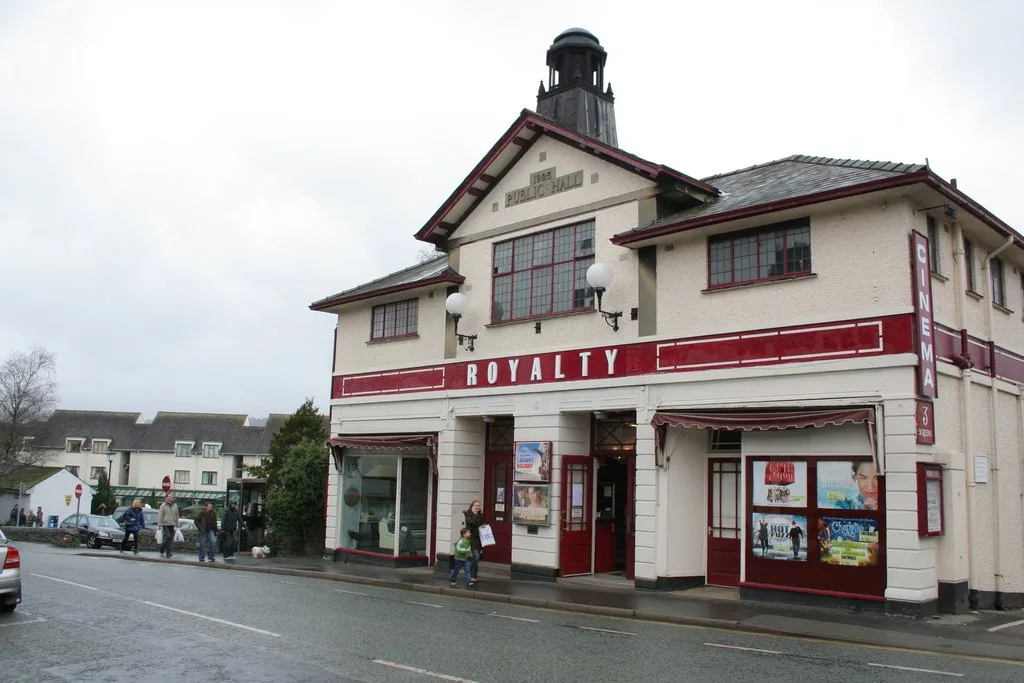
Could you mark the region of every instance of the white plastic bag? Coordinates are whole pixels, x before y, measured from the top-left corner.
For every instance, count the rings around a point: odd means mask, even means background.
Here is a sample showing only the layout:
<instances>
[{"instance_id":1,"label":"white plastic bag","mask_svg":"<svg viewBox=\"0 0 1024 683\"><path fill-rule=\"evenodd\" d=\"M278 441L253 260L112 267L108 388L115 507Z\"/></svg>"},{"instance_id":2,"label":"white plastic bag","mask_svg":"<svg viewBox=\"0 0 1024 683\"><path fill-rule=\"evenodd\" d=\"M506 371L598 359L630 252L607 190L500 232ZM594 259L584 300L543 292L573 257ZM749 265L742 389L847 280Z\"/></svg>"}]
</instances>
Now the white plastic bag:
<instances>
[{"instance_id":1,"label":"white plastic bag","mask_svg":"<svg viewBox=\"0 0 1024 683\"><path fill-rule=\"evenodd\" d=\"M496 542L490 525L484 524L479 527L479 534L481 542L481 545L485 547L495 545Z\"/></svg>"},{"instance_id":2,"label":"white plastic bag","mask_svg":"<svg viewBox=\"0 0 1024 683\"><path fill-rule=\"evenodd\" d=\"M183 535L180 528L175 528L174 537L174 543L182 543L184 540Z\"/></svg>"},{"instance_id":3,"label":"white plastic bag","mask_svg":"<svg viewBox=\"0 0 1024 683\"><path fill-rule=\"evenodd\" d=\"M163 540L162 532L162 528L158 525L155 530L154 538L155 536L155 542L158 546L162 544Z\"/></svg>"}]
</instances>

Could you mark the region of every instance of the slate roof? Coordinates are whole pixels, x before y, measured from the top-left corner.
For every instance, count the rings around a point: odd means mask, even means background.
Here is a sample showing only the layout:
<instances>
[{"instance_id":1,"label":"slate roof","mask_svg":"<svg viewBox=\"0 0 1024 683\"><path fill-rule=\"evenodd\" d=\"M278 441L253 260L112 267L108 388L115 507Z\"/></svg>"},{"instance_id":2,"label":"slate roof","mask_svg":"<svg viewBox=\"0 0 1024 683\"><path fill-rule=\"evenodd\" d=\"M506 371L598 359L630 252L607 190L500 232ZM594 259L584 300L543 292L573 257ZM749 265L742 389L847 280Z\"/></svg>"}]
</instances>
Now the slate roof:
<instances>
[{"instance_id":1,"label":"slate roof","mask_svg":"<svg viewBox=\"0 0 1024 683\"><path fill-rule=\"evenodd\" d=\"M6 477L0 479L0 490L18 490L19 484L23 483L26 490L48 479L63 470L65 468L59 467L25 466L13 469L9 472Z\"/></svg>"},{"instance_id":2,"label":"slate roof","mask_svg":"<svg viewBox=\"0 0 1024 683\"><path fill-rule=\"evenodd\" d=\"M430 260L401 270L317 301L311 304L309 308L316 311L325 310L334 306L391 292L402 291L438 282L462 283L465 279L450 267L447 253Z\"/></svg>"},{"instance_id":3,"label":"slate roof","mask_svg":"<svg viewBox=\"0 0 1024 683\"><path fill-rule=\"evenodd\" d=\"M200 449L204 442L222 443L221 454L244 454L267 453L260 448L265 441L269 446L269 436L265 436L265 427L255 427L247 426L247 414L218 414L161 412L157 413L152 422L147 426L140 450L147 451L160 451L173 452L177 441L194 441L194 449Z\"/></svg>"},{"instance_id":4,"label":"slate roof","mask_svg":"<svg viewBox=\"0 0 1024 683\"><path fill-rule=\"evenodd\" d=\"M33 447L64 450L67 438L84 438L91 439L95 438L111 440L110 447L115 450L135 450L139 448L146 428L141 423L141 413L133 412L85 411L76 410L55 410L47 420L40 424L39 430L32 443Z\"/></svg>"},{"instance_id":5,"label":"slate roof","mask_svg":"<svg viewBox=\"0 0 1024 683\"><path fill-rule=\"evenodd\" d=\"M704 203L618 235L612 240L620 244L658 233L660 228L714 217L745 209L761 206L769 207L782 202L890 179L897 179L928 170L925 165L795 155L771 162L708 177L702 180L720 189L721 195Z\"/></svg>"}]
</instances>

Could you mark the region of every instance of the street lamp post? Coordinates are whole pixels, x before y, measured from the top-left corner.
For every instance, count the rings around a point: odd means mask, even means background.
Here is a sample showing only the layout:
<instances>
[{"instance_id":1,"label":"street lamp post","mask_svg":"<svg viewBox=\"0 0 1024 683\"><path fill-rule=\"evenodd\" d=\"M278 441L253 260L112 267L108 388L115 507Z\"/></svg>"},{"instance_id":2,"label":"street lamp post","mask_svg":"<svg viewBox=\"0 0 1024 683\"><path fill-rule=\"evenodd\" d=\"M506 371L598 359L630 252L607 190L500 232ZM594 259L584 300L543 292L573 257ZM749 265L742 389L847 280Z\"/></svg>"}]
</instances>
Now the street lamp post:
<instances>
[{"instance_id":1,"label":"street lamp post","mask_svg":"<svg viewBox=\"0 0 1024 683\"><path fill-rule=\"evenodd\" d=\"M108 472L107 483L109 487L111 484L111 472L112 464L115 458L115 453L109 449L106 455L108 463Z\"/></svg>"}]
</instances>

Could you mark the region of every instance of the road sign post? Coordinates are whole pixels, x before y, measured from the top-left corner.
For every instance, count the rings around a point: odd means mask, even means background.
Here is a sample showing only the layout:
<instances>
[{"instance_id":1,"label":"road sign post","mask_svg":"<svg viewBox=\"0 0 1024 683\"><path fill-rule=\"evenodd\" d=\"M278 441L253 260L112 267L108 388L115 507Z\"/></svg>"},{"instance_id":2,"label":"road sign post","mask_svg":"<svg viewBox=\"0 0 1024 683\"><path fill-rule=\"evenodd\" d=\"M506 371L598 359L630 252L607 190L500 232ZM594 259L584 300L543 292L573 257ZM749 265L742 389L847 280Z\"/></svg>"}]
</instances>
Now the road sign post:
<instances>
[{"instance_id":1,"label":"road sign post","mask_svg":"<svg viewBox=\"0 0 1024 683\"><path fill-rule=\"evenodd\" d=\"M77 500L76 509L76 514L80 514L80 510L81 498L83 489L81 484L77 484L75 488L75 496Z\"/></svg>"}]
</instances>

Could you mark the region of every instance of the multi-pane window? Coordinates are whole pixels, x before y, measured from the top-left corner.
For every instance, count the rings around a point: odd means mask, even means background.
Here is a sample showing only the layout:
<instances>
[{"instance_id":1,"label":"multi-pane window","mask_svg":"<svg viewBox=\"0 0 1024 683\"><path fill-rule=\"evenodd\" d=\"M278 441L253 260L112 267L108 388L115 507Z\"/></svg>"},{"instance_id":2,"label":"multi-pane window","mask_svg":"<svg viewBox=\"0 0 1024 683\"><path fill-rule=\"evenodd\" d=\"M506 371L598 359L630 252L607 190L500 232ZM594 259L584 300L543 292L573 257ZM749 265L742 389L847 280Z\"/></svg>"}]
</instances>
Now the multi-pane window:
<instances>
[{"instance_id":1,"label":"multi-pane window","mask_svg":"<svg viewBox=\"0 0 1024 683\"><path fill-rule=\"evenodd\" d=\"M213 471L203 471L201 481L202 485L217 485L217 472Z\"/></svg>"},{"instance_id":2,"label":"multi-pane window","mask_svg":"<svg viewBox=\"0 0 1024 683\"><path fill-rule=\"evenodd\" d=\"M937 222L932 216L927 216L927 232L929 247L930 268L933 273L940 274L942 273L940 258L940 233Z\"/></svg>"},{"instance_id":3,"label":"multi-pane window","mask_svg":"<svg viewBox=\"0 0 1024 683\"><path fill-rule=\"evenodd\" d=\"M809 219L801 219L796 221L768 226L764 228L714 237L709 240L709 267L711 288L784 278L811 273L811 248Z\"/></svg>"},{"instance_id":4,"label":"multi-pane window","mask_svg":"<svg viewBox=\"0 0 1024 683\"><path fill-rule=\"evenodd\" d=\"M77 466L68 465L64 467L69 472L77 477L79 473L79 467Z\"/></svg>"},{"instance_id":5,"label":"multi-pane window","mask_svg":"<svg viewBox=\"0 0 1024 683\"><path fill-rule=\"evenodd\" d=\"M965 238L963 241L966 285L967 291L976 292L975 280L974 261L973 244Z\"/></svg>"},{"instance_id":6,"label":"multi-pane window","mask_svg":"<svg viewBox=\"0 0 1024 683\"><path fill-rule=\"evenodd\" d=\"M174 470L174 484L190 484L190 471L186 470Z\"/></svg>"},{"instance_id":7,"label":"multi-pane window","mask_svg":"<svg viewBox=\"0 0 1024 683\"><path fill-rule=\"evenodd\" d=\"M372 313L371 339L376 340L409 336L417 334L418 316L418 299L410 299L391 303L373 306Z\"/></svg>"},{"instance_id":8,"label":"multi-pane window","mask_svg":"<svg viewBox=\"0 0 1024 683\"><path fill-rule=\"evenodd\" d=\"M99 440L93 439L91 446L92 446L92 454L106 454L110 443L108 440Z\"/></svg>"},{"instance_id":9,"label":"multi-pane window","mask_svg":"<svg viewBox=\"0 0 1024 683\"><path fill-rule=\"evenodd\" d=\"M991 282L992 302L1005 308L1006 302L1004 265L1000 258L993 258L990 262L990 274Z\"/></svg>"},{"instance_id":10,"label":"multi-pane window","mask_svg":"<svg viewBox=\"0 0 1024 683\"><path fill-rule=\"evenodd\" d=\"M221 444L217 443L203 443L203 456L206 458L215 458L219 457L220 453Z\"/></svg>"},{"instance_id":11,"label":"multi-pane window","mask_svg":"<svg viewBox=\"0 0 1024 683\"><path fill-rule=\"evenodd\" d=\"M99 480L100 477L105 475L105 467L91 466L90 480Z\"/></svg>"},{"instance_id":12,"label":"multi-pane window","mask_svg":"<svg viewBox=\"0 0 1024 683\"><path fill-rule=\"evenodd\" d=\"M595 243L595 222L591 220L525 236L495 244L493 254L492 323L588 309L593 306L593 291L586 282L586 270L594 263Z\"/></svg>"},{"instance_id":13,"label":"multi-pane window","mask_svg":"<svg viewBox=\"0 0 1024 683\"><path fill-rule=\"evenodd\" d=\"M175 447L175 453L176 457L191 457L192 445L194 445L190 442L176 442Z\"/></svg>"},{"instance_id":14,"label":"multi-pane window","mask_svg":"<svg viewBox=\"0 0 1024 683\"><path fill-rule=\"evenodd\" d=\"M79 453L82 451L83 441L80 439L66 439L66 452L71 453Z\"/></svg>"}]
</instances>

